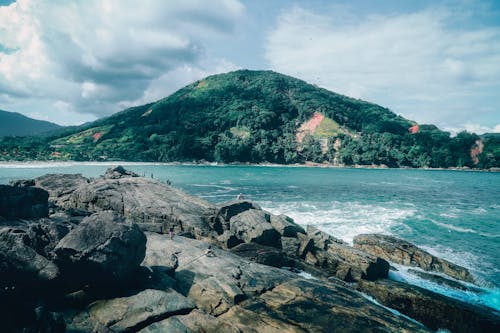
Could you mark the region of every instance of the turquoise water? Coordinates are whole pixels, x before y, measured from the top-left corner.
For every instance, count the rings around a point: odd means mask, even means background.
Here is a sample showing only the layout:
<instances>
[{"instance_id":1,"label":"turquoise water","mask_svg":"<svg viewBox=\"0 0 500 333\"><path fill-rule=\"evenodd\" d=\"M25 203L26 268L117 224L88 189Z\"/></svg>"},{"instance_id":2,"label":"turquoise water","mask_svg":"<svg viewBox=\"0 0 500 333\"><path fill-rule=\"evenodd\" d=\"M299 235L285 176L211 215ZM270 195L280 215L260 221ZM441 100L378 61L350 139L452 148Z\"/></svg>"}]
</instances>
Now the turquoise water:
<instances>
[{"instance_id":1,"label":"turquoise water","mask_svg":"<svg viewBox=\"0 0 500 333\"><path fill-rule=\"evenodd\" d=\"M239 166L210 166L130 164L127 168L144 175L165 181L170 180L174 186L215 203L233 199L240 193L257 202L268 211L289 215L302 225L313 225L350 243L356 234L377 232L396 235L412 242L434 254L469 268L486 292L477 294L451 291L423 282L403 270L395 274L394 278L406 280L454 297L481 303L500 309L500 173L423 170L373 169L346 169L291 167ZM86 176L98 176L108 168L110 164L8 164L0 165L0 183L6 183L13 179L36 177L47 173L81 173Z\"/></svg>"}]
</instances>

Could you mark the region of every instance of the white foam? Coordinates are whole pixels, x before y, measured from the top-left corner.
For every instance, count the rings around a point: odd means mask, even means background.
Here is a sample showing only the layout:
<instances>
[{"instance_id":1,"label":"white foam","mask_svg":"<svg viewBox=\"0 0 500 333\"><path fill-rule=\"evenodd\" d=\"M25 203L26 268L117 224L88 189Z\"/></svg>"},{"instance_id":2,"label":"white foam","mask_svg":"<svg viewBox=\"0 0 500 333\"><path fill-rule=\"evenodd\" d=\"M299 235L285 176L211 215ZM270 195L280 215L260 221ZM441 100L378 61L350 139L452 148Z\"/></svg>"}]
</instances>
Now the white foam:
<instances>
[{"instance_id":1,"label":"white foam","mask_svg":"<svg viewBox=\"0 0 500 333\"><path fill-rule=\"evenodd\" d=\"M263 203L264 208L275 214L284 214L293 218L295 222L303 226L312 225L334 236L352 244L353 239L356 235L366 233L377 233L390 234L392 228L397 226L401 228L410 228L403 223L405 219L415 214L415 209L410 205L403 207L393 207L377 205L369 205L356 202L343 203L343 202L334 201L326 203L297 202L281 203L277 205L271 202L267 202Z\"/></svg>"}]
</instances>

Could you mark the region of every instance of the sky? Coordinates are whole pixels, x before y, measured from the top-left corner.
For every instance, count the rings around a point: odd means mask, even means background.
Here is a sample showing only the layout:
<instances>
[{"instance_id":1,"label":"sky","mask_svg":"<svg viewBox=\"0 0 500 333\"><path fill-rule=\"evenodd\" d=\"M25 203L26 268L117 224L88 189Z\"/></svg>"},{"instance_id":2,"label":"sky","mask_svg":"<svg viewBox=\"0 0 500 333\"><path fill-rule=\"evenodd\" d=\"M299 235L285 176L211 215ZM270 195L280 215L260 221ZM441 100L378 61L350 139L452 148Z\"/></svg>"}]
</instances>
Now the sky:
<instances>
[{"instance_id":1,"label":"sky","mask_svg":"<svg viewBox=\"0 0 500 333\"><path fill-rule=\"evenodd\" d=\"M209 75L240 69L271 70L296 77L332 91L379 104L406 118L422 123L431 123L453 133L463 130L479 133L500 131L500 0L418 0L306 0L300 1L270 0L154 0L92 0L80 1L58 0L0 0L0 109L22 113L33 118L47 120L63 125L76 125L103 117L131 106L152 102L167 96L185 85Z\"/></svg>"}]
</instances>

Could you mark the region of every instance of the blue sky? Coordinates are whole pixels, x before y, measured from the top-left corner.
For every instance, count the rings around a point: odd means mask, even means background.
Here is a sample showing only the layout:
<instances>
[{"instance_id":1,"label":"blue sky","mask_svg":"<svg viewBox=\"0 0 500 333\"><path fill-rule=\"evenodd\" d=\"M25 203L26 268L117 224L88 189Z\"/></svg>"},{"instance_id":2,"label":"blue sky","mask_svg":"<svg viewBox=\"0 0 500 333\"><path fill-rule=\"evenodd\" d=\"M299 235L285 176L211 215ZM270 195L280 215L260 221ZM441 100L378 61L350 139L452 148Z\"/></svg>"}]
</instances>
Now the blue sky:
<instances>
[{"instance_id":1,"label":"blue sky","mask_svg":"<svg viewBox=\"0 0 500 333\"><path fill-rule=\"evenodd\" d=\"M465 129L476 132L500 132L500 1L434 1L378 0L322 1L318 0L300 1L201 0L173 1L89 0L85 1L43 0L20 0L16 2L0 0L0 108L67 125L90 121L128 107L157 100L193 81L208 75L239 69L269 69L296 77L333 91L380 104L405 117L421 123L433 123L444 129L454 132Z\"/></svg>"}]
</instances>

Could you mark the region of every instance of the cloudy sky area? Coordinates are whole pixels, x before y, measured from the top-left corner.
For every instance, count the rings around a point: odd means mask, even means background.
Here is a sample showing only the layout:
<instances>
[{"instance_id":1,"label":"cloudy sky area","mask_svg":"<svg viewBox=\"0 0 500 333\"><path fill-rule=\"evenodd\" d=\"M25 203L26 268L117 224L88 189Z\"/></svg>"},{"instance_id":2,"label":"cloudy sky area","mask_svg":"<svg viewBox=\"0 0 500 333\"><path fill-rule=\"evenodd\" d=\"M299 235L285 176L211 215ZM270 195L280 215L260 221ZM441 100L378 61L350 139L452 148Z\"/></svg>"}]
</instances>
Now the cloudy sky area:
<instances>
[{"instance_id":1,"label":"cloudy sky area","mask_svg":"<svg viewBox=\"0 0 500 333\"><path fill-rule=\"evenodd\" d=\"M213 0L209 1L92 0L82 1L45 0L0 0L0 109L19 112L34 118L52 121L63 125L78 124L105 116L127 107L157 100L193 81L208 75L244 68L253 69L269 69L296 77L333 91L380 104L405 117L421 123L433 123L446 130L456 131L464 129L478 133L500 131L500 0L480 1L467 0L445 1L414 0L262 1Z\"/></svg>"}]
</instances>

